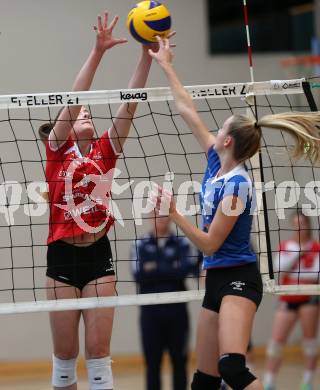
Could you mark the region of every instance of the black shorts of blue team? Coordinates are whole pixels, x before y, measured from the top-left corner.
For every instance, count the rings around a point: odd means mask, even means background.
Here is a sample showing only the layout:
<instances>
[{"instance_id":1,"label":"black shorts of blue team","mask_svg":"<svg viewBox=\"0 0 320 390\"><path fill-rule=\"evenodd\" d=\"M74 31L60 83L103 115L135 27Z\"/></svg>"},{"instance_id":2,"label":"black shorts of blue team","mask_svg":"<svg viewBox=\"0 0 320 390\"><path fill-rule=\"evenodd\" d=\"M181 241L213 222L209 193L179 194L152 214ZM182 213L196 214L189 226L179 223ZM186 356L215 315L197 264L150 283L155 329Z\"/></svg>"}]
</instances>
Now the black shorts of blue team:
<instances>
[{"instance_id":1,"label":"black shorts of blue team","mask_svg":"<svg viewBox=\"0 0 320 390\"><path fill-rule=\"evenodd\" d=\"M48 245L47 258L47 270L46 275L55 280L75 287L81 290L89 283L104 276L115 275L113 264L111 247L107 236L104 236L89 246L85 247L81 247L72 245L60 240L53 242Z\"/></svg>"},{"instance_id":2,"label":"black shorts of blue team","mask_svg":"<svg viewBox=\"0 0 320 390\"><path fill-rule=\"evenodd\" d=\"M302 307L306 305L311 305L318 306L320 301L319 296L312 296L307 299L307 300L299 302L282 302L285 304L283 305L286 310L293 311L297 311Z\"/></svg>"},{"instance_id":3,"label":"black shorts of blue team","mask_svg":"<svg viewBox=\"0 0 320 390\"><path fill-rule=\"evenodd\" d=\"M222 300L227 295L238 296L246 298L254 302L258 308L261 302L263 294L263 286L261 276L257 266L256 262L241 265L241 266L217 268L207 269L205 294L202 306L209 310L219 313Z\"/></svg>"}]
</instances>

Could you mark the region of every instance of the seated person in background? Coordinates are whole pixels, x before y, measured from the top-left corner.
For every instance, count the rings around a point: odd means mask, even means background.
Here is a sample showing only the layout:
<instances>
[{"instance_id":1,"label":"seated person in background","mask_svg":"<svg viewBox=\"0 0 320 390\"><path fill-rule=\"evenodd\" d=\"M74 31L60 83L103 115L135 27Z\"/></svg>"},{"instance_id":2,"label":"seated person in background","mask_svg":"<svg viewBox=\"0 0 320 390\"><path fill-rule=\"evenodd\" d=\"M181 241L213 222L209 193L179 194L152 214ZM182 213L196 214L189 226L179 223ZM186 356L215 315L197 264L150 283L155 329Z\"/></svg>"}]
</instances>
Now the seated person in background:
<instances>
[{"instance_id":1,"label":"seated person in background","mask_svg":"<svg viewBox=\"0 0 320 390\"><path fill-rule=\"evenodd\" d=\"M149 234L133 243L131 251L131 262L133 275L138 285L139 294L186 291L185 280L188 275L199 276L198 255L192 250L189 241L183 237L178 237L170 231L170 221L168 217L157 216L152 219L152 228ZM175 303L173 304L165 304L145 306L141 307L140 323L142 346L146 364L146 390L161 390L161 363L164 351L167 350L170 356L173 368L173 390L187 390L187 374L186 370L187 360L187 349L189 334L189 321L186 303Z\"/></svg>"}]
</instances>

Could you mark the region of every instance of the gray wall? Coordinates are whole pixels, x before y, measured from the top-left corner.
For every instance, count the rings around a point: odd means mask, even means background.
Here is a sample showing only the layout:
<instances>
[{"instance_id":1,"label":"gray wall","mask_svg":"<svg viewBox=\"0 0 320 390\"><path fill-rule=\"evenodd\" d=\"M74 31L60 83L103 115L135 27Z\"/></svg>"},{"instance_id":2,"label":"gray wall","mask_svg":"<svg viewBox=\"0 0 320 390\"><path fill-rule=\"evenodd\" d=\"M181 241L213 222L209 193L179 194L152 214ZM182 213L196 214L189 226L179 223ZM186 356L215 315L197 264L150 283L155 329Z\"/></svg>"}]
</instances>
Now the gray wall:
<instances>
[{"instance_id":1,"label":"gray wall","mask_svg":"<svg viewBox=\"0 0 320 390\"><path fill-rule=\"evenodd\" d=\"M93 44L95 36L92 26L95 22L96 15L105 8L120 15L121 19L116 31L119 36L129 37L125 27L125 16L133 2L128 0L109 0L104 2L96 0L1 0L0 25L1 30L0 41L1 54L0 94L29 93L70 90L74 77L87 55ZM172 13L174 26L177 31L175 55L175 66L184 84L188 85L245 81L249 79L247 56L213 57L208 56L205 0L167 0L166 2ZM51 349L50 334L47 314L10 315L0 317L0 360L24 360L50 357ZM114 89L125 88L137 58L139 47L131 38L128 44L122 47L118 47L107 53L97 73L92 89ZM116 313L112 343L113 354L124 354L140 352L137 322L137 308L119 308ZM254 58L256 80L282 79L286 77L279 63L282 55L259 55ZM266 297L258 314L254 334L254 344L264 344L269 336L275 299L271 297ZM167 86L166 82L158 67L154 64L148 86ZM193 328L191 346L194 346L195 324L200 302L190 304Z\"/></svg>"}]
</instances>

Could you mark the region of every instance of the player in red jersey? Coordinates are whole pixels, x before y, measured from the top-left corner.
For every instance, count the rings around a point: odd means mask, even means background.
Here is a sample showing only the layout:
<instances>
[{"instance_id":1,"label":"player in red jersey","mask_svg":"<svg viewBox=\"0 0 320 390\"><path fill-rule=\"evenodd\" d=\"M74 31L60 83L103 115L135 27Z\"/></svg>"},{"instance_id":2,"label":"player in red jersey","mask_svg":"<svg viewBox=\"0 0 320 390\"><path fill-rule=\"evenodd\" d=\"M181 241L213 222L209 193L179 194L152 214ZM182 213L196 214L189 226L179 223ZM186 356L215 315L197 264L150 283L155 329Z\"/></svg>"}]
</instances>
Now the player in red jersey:
<instances>
[{"instance_id":1,"label":"player in red jersey","mask_svg":"<svg viewBox=\"0 0 320 390\"><path fill-rule=\"evenodd\" d=\"M83 106L70 106L63 108L52 126L46 145L47 160L46 169L46 176L49 188L50 215L47 260L47 299L86 298L100 296L112 296L115 292L115 280L110 243L106 235L113 222L113 218L109 211L110 193L114 167L128 135L137 103L128 102L121 105L113 121L113 126L98 139L94 140L94 127L89 111ZM54 389L77 390L76 361L79 350L79 337L78 332L80 317L83 316L85 328L85 353L90 390L96 389L107 390L113 389L113 383L110 354L110 343L114 311L111 307L102 309L74 310L62 312L50 312L50 318L54 348L52 381ZM116 45L125 43L127 39L118 39L113 36L113 30L118 20L117 16L108 25L108 12L103 17L99 16L96 30L96 43L74 82L73 91L88 90L104 53ZM143 46L139 62L127 88L144 88L147 79L152 60L148 53L149 47ZM40 130L39 135L49 133Z\"/></svg>"},{"instance_id":2,"label":"player in red jersey","mask_svg":"<svg viewBox=\"0 0 320 390\"><path fill-rule=\"evenodd\" d=\"M317 296L280 296L278 305L273 322L272 336L267 349L267 360L264 384L266 390L271 390L275 389L275 379L281 364L281 356L283 348L296 322L300 320L303 336L303 348L305 360L305 370L301 388L303 390L311 390L314 373L316 366L318 349L317 341L318 315L319 301ZM319 283L319 273L320 269L319 264L320 244L311 238L311 226L310 219L301 212L292 215L291 220L294 230L292 237L288 240L280 244L279 252L274 260L274 272L281 272L281 284L286 284L297 285L301 283L306 284L314 284Z\"/></svg>"}]
</instances>

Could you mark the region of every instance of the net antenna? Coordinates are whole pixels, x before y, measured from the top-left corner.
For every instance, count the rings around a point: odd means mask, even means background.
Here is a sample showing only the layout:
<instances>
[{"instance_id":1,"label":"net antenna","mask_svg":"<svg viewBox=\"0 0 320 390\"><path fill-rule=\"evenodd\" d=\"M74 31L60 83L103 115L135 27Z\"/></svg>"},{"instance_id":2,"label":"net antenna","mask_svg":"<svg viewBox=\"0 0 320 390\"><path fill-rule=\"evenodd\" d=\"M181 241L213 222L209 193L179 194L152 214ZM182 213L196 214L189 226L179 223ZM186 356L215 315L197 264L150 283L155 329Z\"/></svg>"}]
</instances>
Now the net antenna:
<instances>
[{"instance_id":1,"label":"net antenna","mask_svg":"<svg viewBox=\"0 0 320 390\"><path fill-rule=\"evenodd\" d=\"M264 177L261 147L258 152L250 160L252 171L252 175L257 193L259 199L261 195L262 203L261 210L257 210L253 220L255 228L260 233L255 235L255 241L253 236L252 238L254 248L259 256L259 265L263 280L265 291L274 291L274 280L272 256L270 235L268 217L266 195L264 189ZM243 0L243 8L246 33L247 46L251 84L253 86L255 81L254 76L253 59L249 23L248 9L246 0ZM258 120L258 112L256 96L253 90L250 90L246 96L246 100L249 105L247 110L247 114L250 118L253 114L257 122ZM254 111L251 110L253 106Z\"/></svg>"}]
</instances>

